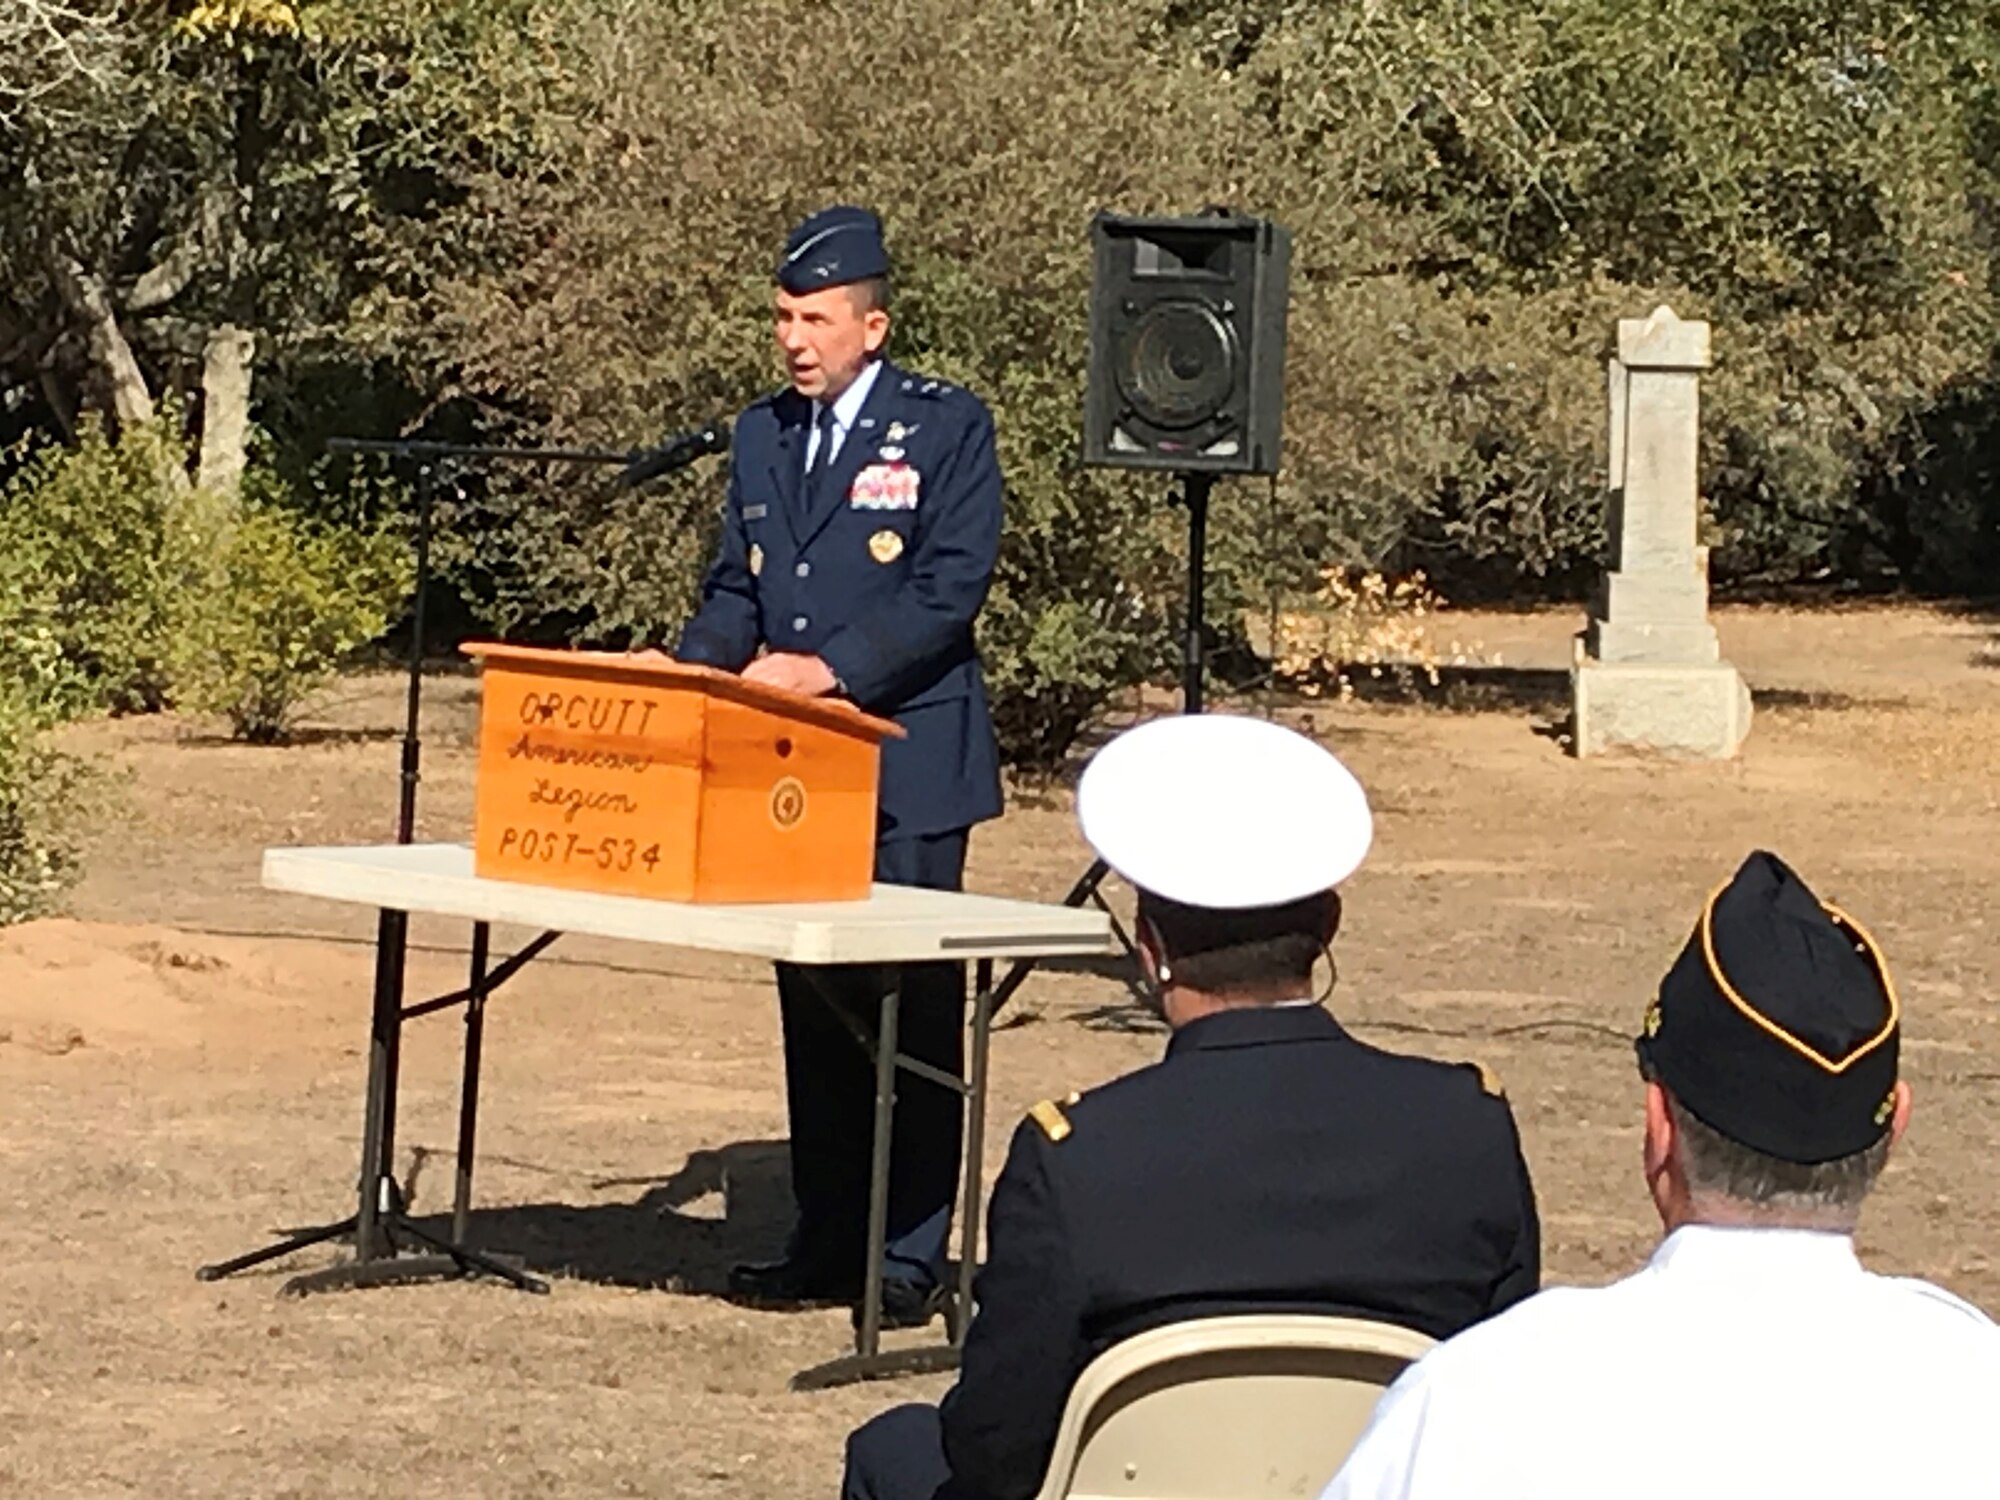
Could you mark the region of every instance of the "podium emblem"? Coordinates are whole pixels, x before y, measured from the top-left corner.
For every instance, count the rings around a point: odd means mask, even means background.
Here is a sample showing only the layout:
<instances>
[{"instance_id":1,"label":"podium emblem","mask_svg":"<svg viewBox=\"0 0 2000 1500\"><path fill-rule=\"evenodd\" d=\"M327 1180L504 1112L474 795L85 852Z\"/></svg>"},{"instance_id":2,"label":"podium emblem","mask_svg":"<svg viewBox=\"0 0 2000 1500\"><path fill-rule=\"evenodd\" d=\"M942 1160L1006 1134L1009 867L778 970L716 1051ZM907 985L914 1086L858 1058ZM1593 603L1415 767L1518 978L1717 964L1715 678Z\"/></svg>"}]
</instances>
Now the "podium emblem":
<instances>
[{"instance_id":1,"label":"podium emblem","mask_svg":"<svg viewBox=\"0 0 2000 1500\"><path fill-rule=\"evenodd\" d=\"M805 814L807 798L803 784L796 777L785 777L772 788L770 810L773 823L782 830L789 830L800 822Z\"/></svg>"}]
</instances>

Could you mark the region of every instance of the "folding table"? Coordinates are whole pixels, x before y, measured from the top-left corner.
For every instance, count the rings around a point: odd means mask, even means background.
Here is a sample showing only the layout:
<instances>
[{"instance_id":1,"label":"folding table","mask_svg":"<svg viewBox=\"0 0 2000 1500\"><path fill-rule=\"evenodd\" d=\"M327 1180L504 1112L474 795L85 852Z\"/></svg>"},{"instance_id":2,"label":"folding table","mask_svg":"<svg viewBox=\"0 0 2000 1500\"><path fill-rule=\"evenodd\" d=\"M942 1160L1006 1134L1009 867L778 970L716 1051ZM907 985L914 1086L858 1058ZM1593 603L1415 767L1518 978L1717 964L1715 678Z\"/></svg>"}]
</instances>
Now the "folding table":
<instances>
[{"instance_id":1,"label":"folding table","mask_svg":"<svg viewBox=\"0 0 2000 1500\"><path fill-rule=\"evenodd\" d=\"M528 1291L546 1292L546 1283L467 1244L485 1002L492 992L566 932L752 956L812 966L950 961L974 968L967 1078L962 1080L897 1053L899 992L888 985L875 1027L856 1034L874 1058L876 1084L865 1281L854 1352L794 1376L797 1389L952 1368L970 1318L982 1203L982 1143L996 959L1100 956L1114 951L1106 913L980 895L877 884L864 901L782 904L704 905L589 893L476 877L469 847L453 844L268 849L261 874L267 888L375 907L380 913L357 1212L346 1219L295 1233L274 1244L199 1270L201 1280L215 1280L312 1244L352 1236L353 1261L290 1279L286 1291L389 1284L483 1271ZM948 1343L886 1351L880 1348L882 1260L885 1241L895 1074L899 1068L953 1089L967 1100L958 1279L946 1317ZM392 1173L402 1022L459 1005L466 1008L453 1224L448 1237L419 1225L407 1214ZM448 994L407 1005L404 998L408 914L417 912L465 918L472 922L469 983ZM491 928L497 923L539 930L539 934L498 965L490 964ZM429 1249L429 1254L403 1255L400 1240Z\"/></svg>"}]
</instances>

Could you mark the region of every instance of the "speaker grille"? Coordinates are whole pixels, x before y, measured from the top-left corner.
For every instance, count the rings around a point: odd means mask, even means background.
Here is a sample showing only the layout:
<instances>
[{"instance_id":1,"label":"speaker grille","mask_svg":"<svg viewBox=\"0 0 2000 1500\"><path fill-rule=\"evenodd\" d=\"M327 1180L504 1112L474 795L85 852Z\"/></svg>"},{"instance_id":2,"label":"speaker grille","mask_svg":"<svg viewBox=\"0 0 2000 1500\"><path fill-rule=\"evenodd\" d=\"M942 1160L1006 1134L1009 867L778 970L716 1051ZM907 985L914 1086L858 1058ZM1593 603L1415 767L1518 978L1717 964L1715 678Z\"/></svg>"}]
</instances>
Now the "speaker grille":
<instances>
[{"instance_id":1,"label":"speaker grille","mask_svg":"<svg viewBox=\"0 0 2000 1500\"><path fill-rule=\"evenodd\" d=\"M1223 410L1237 384L1238 351L1234 329L1207 306L1194 300L1170 299L1148 306L1122 333L1115 365L1120 390L1134 412L1145 421L1162 429L1185 430L1210 420Z\"/></svg>"},{"instance_id":2,"label":"speaker grille","mask_svg":"<svg viewBox=\"0 0 2000 1500\"><path fill-rule=\"evenodd\" d=\"M1082 450L1084 464L1197 473L1277 473L1280 464L1290 236L1280 224L1212 211L1185 218L1139 218L1100 213L1092 219L1093 275Z\"/></svg>"}]
</instances>

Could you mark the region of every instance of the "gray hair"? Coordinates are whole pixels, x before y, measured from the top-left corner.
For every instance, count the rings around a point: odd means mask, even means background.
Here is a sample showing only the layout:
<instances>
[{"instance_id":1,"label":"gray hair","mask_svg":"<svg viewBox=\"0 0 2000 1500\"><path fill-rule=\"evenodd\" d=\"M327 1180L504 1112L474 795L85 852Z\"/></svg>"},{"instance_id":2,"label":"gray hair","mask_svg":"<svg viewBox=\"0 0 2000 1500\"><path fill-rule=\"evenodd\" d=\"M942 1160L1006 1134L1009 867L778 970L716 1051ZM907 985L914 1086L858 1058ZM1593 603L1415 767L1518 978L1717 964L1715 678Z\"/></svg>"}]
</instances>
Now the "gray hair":
<instances>
[{"instance_id":1,"label":"gray hair","mask_svg":"<svg viewBox=\"0 0 2000 1500\"><path fill-rule=\"evenodd\" d=\"M1727 1137L1701 1121L1670 1094L1666 1098L1678 1141L1676 1153L1697 1211L1703 1206L1726 1205L1731 1214L1776 1227L1852 1230L1858 1220L1862 1204L1884 1169L1890 1149L1890 1132L1862 1151L1822 1163L1800 1164L1766 1155Z\"/></svg>"},{"instance_id":2,"label":"gray hair","mask_svg":"<svg viewBox=\"0 0 2000 1500\"><path fill-rule=\"evenodd\" d=\"M890 303L890 280L886 274L850 283L849 288L855 309L863 314L876 310L888 310Z\"/></svg>"}]
</instances>

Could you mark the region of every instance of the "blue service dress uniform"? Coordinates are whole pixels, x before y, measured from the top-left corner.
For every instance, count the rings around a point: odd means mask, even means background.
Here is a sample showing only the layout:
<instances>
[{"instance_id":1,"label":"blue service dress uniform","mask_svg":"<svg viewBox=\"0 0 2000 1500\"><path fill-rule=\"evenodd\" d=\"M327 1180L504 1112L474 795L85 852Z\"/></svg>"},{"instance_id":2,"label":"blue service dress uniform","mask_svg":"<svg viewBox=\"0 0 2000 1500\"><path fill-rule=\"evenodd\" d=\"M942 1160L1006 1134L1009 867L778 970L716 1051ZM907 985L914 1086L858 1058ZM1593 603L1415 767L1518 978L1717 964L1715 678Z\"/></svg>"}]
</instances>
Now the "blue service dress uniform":
<instances>
[{"instance_id":1,"label":"blue service dress uniform","mask_svg":"<svg viewBox=\"0 0 2000 1500\"><path fill-rule=\"evenodd\" d=\"M1003 492L991 415L971 392L881 362L865 401L822 476L806 482L815 404L787 388L750 406L736 426L719 550L675 653L678 658L737 672L763 648L822 657L852 702L903 727L907 737L882 745L876 877L885 882L959 890L969 828L1002 811L999 759L972 628L996 565ZM793 1186L799 1217L791 1256L861 1275L872 1126L873 1066L829 1006L847 1006L872 1025L888 975L879 969L803 969L780 964L778 978L785 1043ZM923 1283L940 1278L962 1151L963 1099L936 1084L905 1073L899 1080L892 1148L888 1275ZM899 1040L903 1052L962 1077L964 982L956 964L905 966Z\"/></svg>"},{"instance_id":2,"label":"blue service dress uniform","mask_svg":"<svg viewBox=\"0 0 2000 1500\"><path fill-rule=\"evenodd\" d=\"M1384 1052L1355 1039L1317 1005L1226 1009L1177 1030L1162 1061L1060 1106L1042 1104L1017 1130L992 1198L988 1251L957 1382L940 1407L904 1406L883 1414L849 1439L846 1500L1025 1500L1038 1492L1070 1389L1089 1360L1116 1341L1175 1320L1234 1312L1313 1312L1389 1321L1442 1339L1525 1298L1539 1287L1539 1219L1510 1107L1485 1070Z\"/></svg>"}]
</instances>

